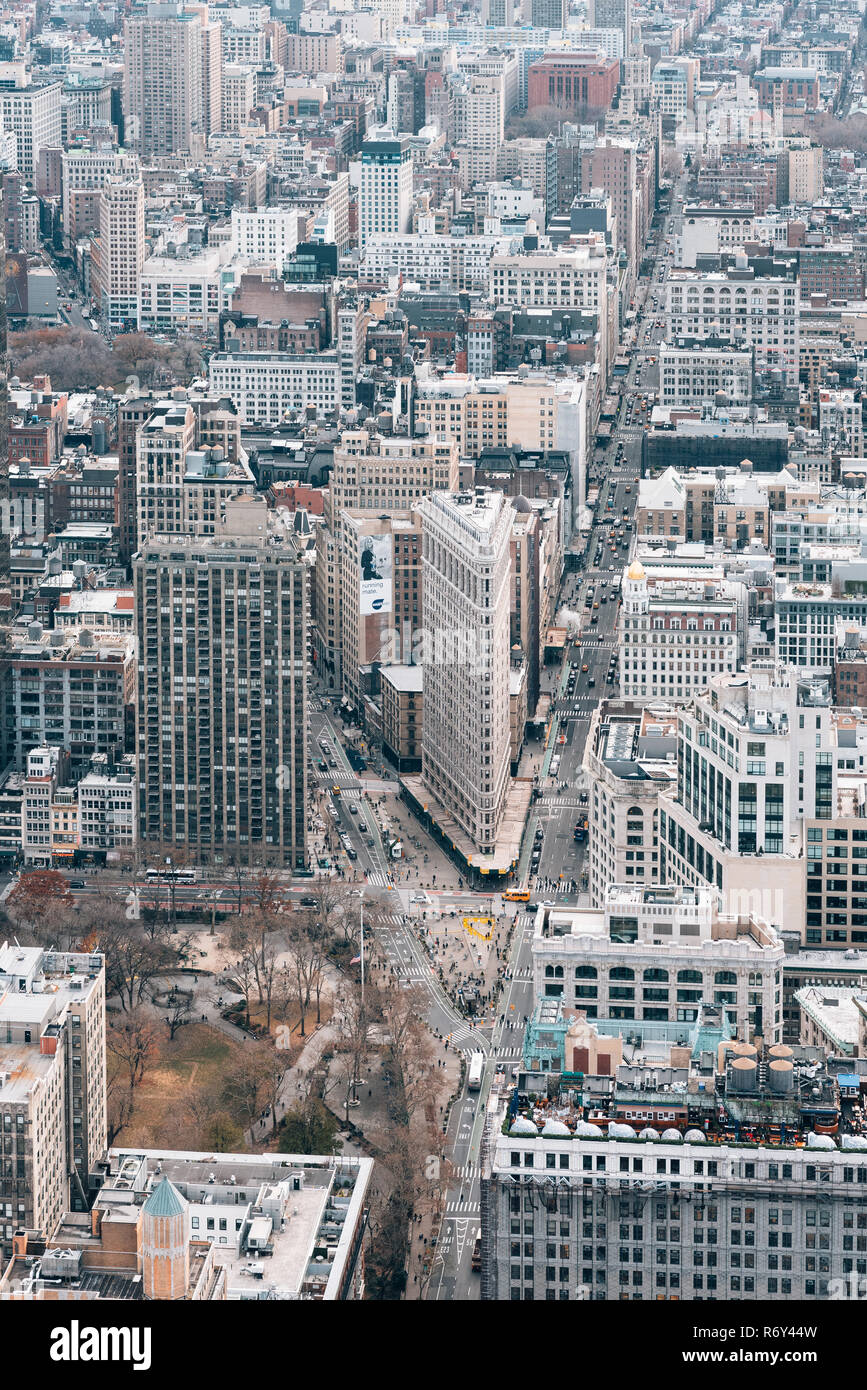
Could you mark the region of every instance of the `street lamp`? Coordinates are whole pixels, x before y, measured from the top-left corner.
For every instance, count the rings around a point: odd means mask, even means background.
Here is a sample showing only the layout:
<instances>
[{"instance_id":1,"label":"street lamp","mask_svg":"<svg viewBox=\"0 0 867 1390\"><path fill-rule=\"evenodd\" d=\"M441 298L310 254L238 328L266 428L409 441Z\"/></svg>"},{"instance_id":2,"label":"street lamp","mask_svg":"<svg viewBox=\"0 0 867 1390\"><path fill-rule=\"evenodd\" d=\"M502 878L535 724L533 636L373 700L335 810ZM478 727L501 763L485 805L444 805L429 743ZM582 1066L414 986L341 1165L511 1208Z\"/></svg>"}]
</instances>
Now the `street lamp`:
<instances>
[{"instance_id":1,"label":"street lamp","mask_svg":"<svg viewBox=\"0 0 867 1390\"><path fill-rule=\"evenodd\" d=\"M354 894L359 897L360 948L361 993L362 1010L364 1008L365 996L365 975L364 942L363 911L364 889L357 889Z\"/></svg>"}]
</instances>

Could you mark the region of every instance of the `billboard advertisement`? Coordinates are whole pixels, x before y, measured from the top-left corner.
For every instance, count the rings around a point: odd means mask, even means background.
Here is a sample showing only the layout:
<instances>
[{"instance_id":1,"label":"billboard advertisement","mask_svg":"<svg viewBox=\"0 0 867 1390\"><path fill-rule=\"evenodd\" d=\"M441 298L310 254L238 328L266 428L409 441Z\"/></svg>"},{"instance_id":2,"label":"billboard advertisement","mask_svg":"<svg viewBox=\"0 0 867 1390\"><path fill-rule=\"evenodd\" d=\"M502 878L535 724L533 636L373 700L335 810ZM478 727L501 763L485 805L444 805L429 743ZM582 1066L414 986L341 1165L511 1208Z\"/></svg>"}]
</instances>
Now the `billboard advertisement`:
<instances>
[{"instance_id":1,"label":"billboard advertisement","mask_svg":"<svg viewBox=\"0 0 867 1390\"><path fill-rule=\"evenodd\" d=\"M391 536L366 536L361 540L360 563L360 616L392 612L392 575L393 565Z\"/></svg>"}]
</instances>

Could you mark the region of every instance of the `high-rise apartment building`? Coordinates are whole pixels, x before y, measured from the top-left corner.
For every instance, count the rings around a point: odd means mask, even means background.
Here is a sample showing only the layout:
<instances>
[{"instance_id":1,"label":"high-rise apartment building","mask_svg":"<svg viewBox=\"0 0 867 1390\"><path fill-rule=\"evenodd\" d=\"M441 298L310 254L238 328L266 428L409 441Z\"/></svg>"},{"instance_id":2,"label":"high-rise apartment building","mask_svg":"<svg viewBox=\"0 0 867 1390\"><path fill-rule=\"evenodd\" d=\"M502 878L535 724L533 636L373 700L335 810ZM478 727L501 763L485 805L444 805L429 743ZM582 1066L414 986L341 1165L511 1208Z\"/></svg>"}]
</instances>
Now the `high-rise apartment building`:
<instances>
[{"instance_id":1,"label":"high-rise apartment building","mask_svg":"<svg viewBox=\"0 0 867 1390\"><path fill-rule=\"evenodd\" d=\"M509 592L512 509L503 493L483 489L462 493L432 493L421 502L425 623L431 647L424 660L424 722L422 752L422 778L425 785L482 853L494 850L508 791L510 754L509 673Z\"/></svg>"},{"instance_id":2,"label":"high-rise apartment building","mask_svg":"<svg viewBox=\"0 0 867 1390\"><path fill-rule=\"evenodd\" d=\"M93 231L99 232L99 210L101 190L110 179L135 180L139 173L139 158L131 151L114 149L110 146L65 149L61 155L63 230L67 244L73 246L80 239Z\"/></svg>"},{"instance_id":3,"label":"high-rise apartment building","mask_svg":"<svg viewBox=\"0 0 867 1390\"><path fill-rule=\"evenodd\" d=\"M530 22L534 28L545 29L565 29L567 24L568 8L568 0L531 0L531 7Z\"/></svg>"},{"instance_id":4,"label":"high-rise apartment building","mask_svg":"<svg viewBox=\"0 0 867 1390\"><path fill-rule=\"evenodd\" d=\"M590 27L603 29L610 28L618 29L624 35L624 48L628 53L630 44L632 15L632 0L589 0L588 9L588 23Z\"/></svg>"},{"instance_id":5,"label":"high-rise apartment building","mask_svg":"<svg viewBox=\"0 0 867 1390\"><path fill-rule=\"evenodd\" d=\"M23 61L0 63L0 134L13 136L15 141L17 170L30 182L35 178L39 164L40 153L43 148L61 148L61 103L62 83L58 81L33 82Z\"/></svg>"},{"instance_id":6,"label":"high-rise apartment building","mask_svg":"<svg viewBox=\"0 0 867 1390\"><path fill-rule=\"evenodd\" d=\"M271 863L293 868L306 868L307 670L308 569L289 532L278 524L261 497L245 496L230 501L213 535L154 535L144 542L134 562L137 631L140 651L137 720L140 840L191 854L204 863Z\"/></svg>"},{"instance_id":7,"label":"high-rise apartment building","mask_svg":"<svg viewBox=\"0 0 867 1390\"><path fill-rule=\"evenodd\" d=\"M363 251L368 238L378 232L405 233L411 231L412 209L412 159L410 142L407 137L395 137L389 132L372 132L362 145L361 158L361 177L359 197L359 248Z\"/></svg>"},{"instance_id":8,"label":"high-rise apartment building","mask_svg":"<svg viewBox=\"0 0 867 1390\"><path fill-rule=\"evenodd\" d=\"M496 175L498 154L504 139L505 105L505 83L503 74L480 76L459 72L449 78L449 133L454 144L466 147L468 182L472 183L481 178L491 178Z\"/></svg>"},{"instance_id":9,"label":"high-rise apartment building","mask_svg":"<svg viewBox=\"0 0 867 1390\"><path fill-rule=\"evenodd\" d=\"M797 669L754 662L745 674L727 674L709 678L707 691L695 695L678 720L678 792L660 799L658 836L661 879L668 884L713 884L724 892L729 911L748 903L778 929L805 921L804 876L806 822L832 819L837 803L837 769L832 742L832 709L828 682L800 679Z\"/></svg>"},{"instance_id":10,"label":"high-rise apartment building","mask_svg":"<svg viewBox=\"0 0 867 1390\"><path fill-rule=\"evenodd\" d=\"M105 1017L104 957L98 954L66 953L6 943L0 947L0 1130L3 1136L3 1154L0 1163L0 1249L9 1255L15 1230L52 1231L69 1207L83 1212L89 1205L89 1180L106 1146Z\"/></svg>"},{"instance_id":11,"label":"high-rise apartment building","mask_svg":"<svg viewBox=\"0 0 867 1390\"><path fill-rule=\"evenodd\" d=\"M140 178L126 180L111 178L103 185L99 205L99 232L94 265L95 287L98 291L101 314L110 331L128 331L138 326L139 278L145 255L144 187Z\"/></svg>"},{"instance_id":12,"label":"high-rise apartment building","mask_svg":"<svg viewBox=\"0 0 867 1390\"><path fill-rule=\"evenodd\" d=\"M212 113L211 91L220 69L204 39L202 16L171 3L150 3L145 14L135 14L125 19L124 108L128 142L142 156L191 154L201 147L206 130L206 112ZM212 84L210 91L205 88L206 52L208 56L207 72Z\"/></svg>"}]
</instances>

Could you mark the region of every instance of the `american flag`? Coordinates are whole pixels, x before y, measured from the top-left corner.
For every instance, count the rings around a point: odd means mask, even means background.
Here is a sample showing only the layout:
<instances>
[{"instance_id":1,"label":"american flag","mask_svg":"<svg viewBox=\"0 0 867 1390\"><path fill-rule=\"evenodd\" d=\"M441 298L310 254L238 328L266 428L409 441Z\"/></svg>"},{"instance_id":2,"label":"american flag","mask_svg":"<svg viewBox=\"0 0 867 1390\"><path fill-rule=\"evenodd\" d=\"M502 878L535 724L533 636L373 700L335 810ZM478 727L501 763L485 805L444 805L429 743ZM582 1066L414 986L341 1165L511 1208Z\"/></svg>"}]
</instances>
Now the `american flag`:
<instances>
[{"instance_id":1,"label":"american flag","mask_svg":"<svg viewBox=\"0 0 867 1390\"><path fill-rule=\"evenodd\" d=\"M359 955L351 959L350 964L352 965L357 964L361 962L361 956Z\"/></svg>"}]
</instances>

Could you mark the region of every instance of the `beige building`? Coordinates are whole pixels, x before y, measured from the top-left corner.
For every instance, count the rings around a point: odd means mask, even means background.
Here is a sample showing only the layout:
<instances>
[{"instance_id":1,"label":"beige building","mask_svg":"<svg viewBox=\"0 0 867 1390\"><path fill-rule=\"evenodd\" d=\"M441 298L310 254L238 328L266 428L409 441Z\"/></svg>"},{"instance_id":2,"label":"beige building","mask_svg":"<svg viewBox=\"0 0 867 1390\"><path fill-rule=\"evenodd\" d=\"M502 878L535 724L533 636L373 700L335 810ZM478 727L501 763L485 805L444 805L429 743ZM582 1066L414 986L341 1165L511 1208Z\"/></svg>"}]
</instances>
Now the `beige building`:
<instances>
[{"instance_id":1,"label":"beige building","mask_svg":"<svg viewBox=\"0 0 867 1390\"><path fill-rule=\"evenodd\" d=\"M0 949L0 1126L3 1136L3 1155L0 1170L0 1249L9 1255L15 1231L21 1229L50 1233L68 1208L83 1212L89 1207L90 1178L106 1147L105 1033L104 958L100 955L58 952L6 943Z\"/></svg>"},{"instance_id":2,"label":"beige building","mask_svg":"<svg viewBox=\"0 0 867 1390\"><path fill-rule=\"evenodd\" d=\"M416 426L426 427L428 432L457 443L461 456L477 458L484 450L515 447L530 451L561 449L571 454L573 507L583 499L584 470L586 459L587 399L586 381L578 378L555 378L542 371L519 376L502 373L485 379L455 372L440 378L420 374L416 390L415 410Z\"/></svg>"},{"instance_id":3,"label":"beige building","mask_svg":"<svg viewBox=\"0 0 867 1390\"><path fill-rule=\"evenodd\" d=\"M74 246L78 240L90 232L99 230L99 209L101 189L109 179L136 180L139 173L139 159L133 152L99 146L95 148L86 147L64 150L61 157L63 225L67 245Z\"/></svg>"},{"instance_id":4,"label":"beige building","mask_svg":"<svg viewBox=\"0 0 867 1390\"><path fill-rule=\"evenodd\" d=\"M254 68L232 63L224 68L222 87L222 127L225 132L237 132L244 128L247 124L256 99Z\"/></svg>"},{"instance_id":5,"label":"beige building","mask_svg":"<svg viewBox=\"0 0 867 1390\"><path fill-rule=\"evenodd\" d=\"M100 304L100 313L111 331L135 329L138 324L139 278L145 257L144 187L140 178L126 180L111 177L104 184L99 201L98 238L94 251L94 285Z\"/></svg>"},{"instance_id":6,"label":"beige building","mask_svg":"<svg viewBox=\"0 0 867 1390\"><path fill-rule=\"evenodd\" d=\"M317 532L315 587L316 658L320 670L336 689L342 685L342 620L343 513L359 512L378 515L407 512L416 501L432 492L456 488L458 480L459 452L457 441L432 433L426 437L374 436L366 430L349 430L342 433L339 446L335 448L325 507L325 525Z\"/></svg>"},{"instance_id":7,"label":"beige building","mask_svg":"<svg viewBox=\"0 0 867 1390\"><path fill-rule=\"evenodd\" d=\"M208 113L212 113L212 88L222 71L204 38L205 23L201 12L182 11L178 5L157 3L149 6L146 15L126 18L124 26L124 106L128 143L144 157L194 154L204 149ZM206 76L213 86L206 86Z\"/></svg>"},{"instance_id":8,"label":"beige building","mask_svg":"<svg viewBox=\"0 0 867 1390\"><path fill-rule=\"evenodd\" d=\"M755 474L747 459L739 469L703 469L680 473L670 466L657 478L640 480L635 522L637 536L674 537L689 541L723 541L743 549L753 538L771 546L771 516L799 503L805 498L812 502L816 490L806 487L788 469L776 474Z\"/></svg>"},{"instance_id":9,"label":"beige building","mask_svg":"<svg viewBox=\"0 0 867 1390\"><path fill-rule=\"evenodd\" d=\"M343 660L343 692L357 710L361 708L364 695L376 695L376 664L410 661L415 637L422 625L421 519L416 508L407 511L378 515L369 511L347 510L341 515L341 629ZM373 612L365 591L363 555L373 540L378 560L385 570L384 593Z\"/></svg>"},{"instance_id":10,"label":"beige building","mask_svg":"<svg viewBox=\"0 0 867 1390\"><path fill-rule=\"evenodd\" d=\"M660 793L677 786L677 710L672 706L656 708L651 712L628 701L604 701L593 711L585 749L582 778L588 827L590 902L595 909L603 905L606 888L613 883L649 886L659 881L658 806Z\"/></svg>"},{"instance_id":11,"label":"beige building","mask_svg":"<svg viewBox=\"0 0 867 1390\"><path fill-rule=\"evenodd\" d=\"M503 493L478 489L468 493L432 493L419 505L422 518L425 625L433 649L426 653L424 680L423 782L482 854L494 850L509 788L510 740L509 671L509 545L512 511Z\"/></svg>"},{"instance_id":12,"label":"beige building","mask_svg":"<svg viewBox=\"0 0 867 1390\"><path fill-rule=\"evenodd\" d=\"M150 533L213 533L217 523L224 515L227 500L254 485L254 478L244 455L237 456L237 417L225 409L197 410L187 400L154 402L153 411L136 433L137 526L140 541Z\"/></svg>"}]
</instances>

